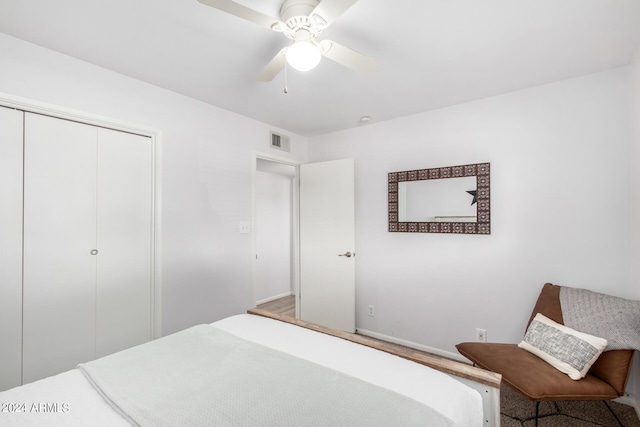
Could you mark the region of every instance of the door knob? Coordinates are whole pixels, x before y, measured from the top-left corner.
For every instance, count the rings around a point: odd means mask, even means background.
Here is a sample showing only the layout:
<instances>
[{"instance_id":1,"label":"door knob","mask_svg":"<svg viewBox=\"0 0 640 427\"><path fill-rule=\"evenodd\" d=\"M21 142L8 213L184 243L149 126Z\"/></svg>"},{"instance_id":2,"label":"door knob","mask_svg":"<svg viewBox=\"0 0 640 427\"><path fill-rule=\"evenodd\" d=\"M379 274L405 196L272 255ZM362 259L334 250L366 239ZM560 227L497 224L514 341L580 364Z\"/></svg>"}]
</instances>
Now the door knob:
<instances>
[{"instance_id":1,"label":"door knob","mask_svg":"<svg viewBox=\"0 0 640 427\"><path fill-rule=\"evenodd\" d=\"M344 256L348 258L353 257L351 256L355 256L355 253L352 254L349 250L348 252L347 252L343 254L339 254L338 256Z\"/></svg>"},{"instance_id":2,"label":"door knob","mask_svg":"<svg viewBox=\"0 0 640 427\"><path fill-rule=\"evenodd\" d=\"M98 254L98 250L96 249L94 249L90 251L91 255L96 255Z\"/></svg>"}]
</instances>

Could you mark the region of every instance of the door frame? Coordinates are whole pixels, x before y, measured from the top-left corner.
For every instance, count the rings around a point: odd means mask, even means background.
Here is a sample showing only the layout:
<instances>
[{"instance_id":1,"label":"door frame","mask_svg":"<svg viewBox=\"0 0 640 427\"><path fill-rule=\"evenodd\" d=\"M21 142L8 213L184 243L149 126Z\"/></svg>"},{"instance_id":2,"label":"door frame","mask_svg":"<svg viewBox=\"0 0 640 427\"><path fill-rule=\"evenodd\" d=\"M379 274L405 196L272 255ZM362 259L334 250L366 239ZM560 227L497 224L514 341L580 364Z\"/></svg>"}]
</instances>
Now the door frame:
<instances>
[{"instance_id":1,"label":"door frame","mask_svg":"<svg viewBox=\"0 0 640 427\"><path fill-rule=\"evenodd\" d=\"M150 138L152 151L152 230L151 235L152 239L151 252L152 257L151 278L151 333L152 339L162 337L162 305L161 296L162 282L161 217L162 173L161 169L162 161L162 130L136 124L55 105L0 92L0 106L11 108L23 111L86 124L144 136Z\"/></svg>"},{"instance_id":2,"label":"door frame","mask_svg":"<svg viewBox=\"0 0 640 427\"><path fill-rule=\"evenodd\" d=\"M252 154L252 216L251 229L255 231L251 233L252 237L252 306L256 306L256 298L257 276L256 270L257 250L257 235L256 231L257 218L256 201L257 197L256 190L256 176L258 159L295 167L295 175L293 179L292 198L291 235L291 283L293 292L295 296L295 312L296 318L299 318L300 312L300 267L299 220L299 167L302 162L297 160L255 151Z\"/></svg>"}]
</instances>

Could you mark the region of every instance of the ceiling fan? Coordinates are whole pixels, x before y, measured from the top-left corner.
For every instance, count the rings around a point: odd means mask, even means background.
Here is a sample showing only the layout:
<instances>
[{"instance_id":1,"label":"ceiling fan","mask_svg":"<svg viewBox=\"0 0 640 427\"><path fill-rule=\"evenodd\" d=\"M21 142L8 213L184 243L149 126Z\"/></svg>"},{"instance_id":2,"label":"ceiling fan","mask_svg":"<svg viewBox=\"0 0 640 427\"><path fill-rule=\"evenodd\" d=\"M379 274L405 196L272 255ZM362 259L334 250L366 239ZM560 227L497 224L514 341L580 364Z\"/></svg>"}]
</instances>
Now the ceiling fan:
<instances>
[{"instance_id":1,"label":"ceiling fan","mask_svg":"<svg viewBox=\"0 0 640 427\"><path fill-rule=\"evenodd\" d=\"M322 56L326 57L344 66L365 74L371 72L376 66L375 60L351 49L329 40L316 40L322 31L330 25L358 0L285 0L281 7L279 20L230 0L197 0L201 3L252 22L277 32L281 32L293 42L278 52L257 77L258 81L270 82L285 66L285 61L292 67L301 71L307 71L318 65Z\"/></svg>"}]
</instances>

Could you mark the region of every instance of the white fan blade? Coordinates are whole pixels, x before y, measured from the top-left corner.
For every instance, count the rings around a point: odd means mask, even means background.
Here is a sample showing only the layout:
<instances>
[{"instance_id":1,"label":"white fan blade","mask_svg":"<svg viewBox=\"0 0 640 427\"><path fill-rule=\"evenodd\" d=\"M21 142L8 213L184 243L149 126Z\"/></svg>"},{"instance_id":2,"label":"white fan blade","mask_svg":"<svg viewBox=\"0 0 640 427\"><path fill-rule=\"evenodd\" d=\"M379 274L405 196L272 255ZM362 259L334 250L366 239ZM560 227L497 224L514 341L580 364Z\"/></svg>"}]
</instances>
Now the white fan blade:
<instances>
[{"instance_id":1,"label":"white fan blade","mask_svg":"<svg viewBox=\"0 0 640 427\"><path fill-rule=\"evenodd\" d=\"M279 20L266 15L230 0L197 0L201 3L249 21L265 27L271 29L273 25L279 22Z\"/></svg>"},{"instance_id":2,"label":"white fan blade","mask_svg":"<svg viewBox=\"0 0 640 427\"><path fill-rule=\"evenodd\" d=\"M272 81L279 72L284 68L286 59L285 54L287 48L285 47L274 57L260 73L257 77L257 81L268 82Z\"/></svg>"},{"instance_id":3,"label":"white fan blade","mask_svg":"<svg viewBox=\"0 0 640 427\"><path fill-rule=\"evenodd\" d=\"M358 1L356 0L321 0L314 10L311 12L310 16L317 15L324 21L326 22L326 26L328 26L332 23L341 15L353 5Z\"/></svg>"},{"instance_id":4,"label":"white fan blade","mask_svg":"<svg viewBox=\"0 0 640 427\"><path fill-rule=\"evenodd\" d=\"M377 64L374 59L332 41L324 40L320 43L324 51L323 56L324 56L340 64L359 72L363 74L369 74L376 68Z\"/></svg>"}]
</instances>

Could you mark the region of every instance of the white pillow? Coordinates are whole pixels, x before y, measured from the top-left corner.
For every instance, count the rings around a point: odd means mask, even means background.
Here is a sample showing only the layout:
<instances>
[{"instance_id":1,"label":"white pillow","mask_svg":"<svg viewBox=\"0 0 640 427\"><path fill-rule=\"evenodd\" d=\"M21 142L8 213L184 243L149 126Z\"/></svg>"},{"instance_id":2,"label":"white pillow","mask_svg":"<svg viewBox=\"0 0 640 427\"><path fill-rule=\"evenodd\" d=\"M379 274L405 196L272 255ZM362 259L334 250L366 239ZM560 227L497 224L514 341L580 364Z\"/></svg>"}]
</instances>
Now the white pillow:
<instances>
[{"instance_id":1,"label":"white pillow","mask_svg":"<svg viewBox=\"0 0 640 427\"><path fill-rule=\"evenodd\" d=\"M573 380L578 380L584 377L592 365L607 346L607 340L584 333L575 330L555 322L538 312L529 326L522 342L518 346L538 356L560 371L566 374Z\"/></svg>"}]
</instances>

